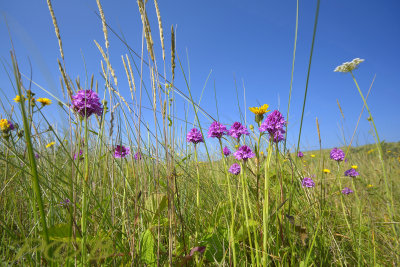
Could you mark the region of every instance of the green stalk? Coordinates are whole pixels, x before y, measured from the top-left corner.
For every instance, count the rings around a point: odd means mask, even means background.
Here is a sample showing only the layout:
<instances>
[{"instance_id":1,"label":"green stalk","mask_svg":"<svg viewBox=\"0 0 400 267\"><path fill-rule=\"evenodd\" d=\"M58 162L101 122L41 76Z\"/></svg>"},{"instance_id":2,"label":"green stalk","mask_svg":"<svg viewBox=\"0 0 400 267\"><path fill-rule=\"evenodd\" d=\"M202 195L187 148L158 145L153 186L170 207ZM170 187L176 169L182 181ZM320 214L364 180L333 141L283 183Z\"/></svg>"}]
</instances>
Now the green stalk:
<instances>
[{"instance_id":1,"label":"green stalk","mask_svg":"<svg viewBox=\"0 0 400 267\"><path fill-rule=\"evenodd\" d=\"M86 115L84 120L85 126L85 158L84 175L82 183L83 188L82 191L82 211L81 226L82 234L81 249L82 253L81 258L82 256L82 263L84 266L87 262L86 251L87 231L87 201L86 194L87 186L89 171L89 159L88 148L89 144L88 139L88 120Z\"/></svg>"},{"instance_id":2,"label":"green stalk","mask_svg":"<svg viewBox=\"0 0 400 267\"><path fill-rule=\"evenodd\" d=\"M254 222L254 217L253 210L251 206L251 202L248 187L249 189L249 185L247 177L245 174L246 168L247 168L246 161L243 165L243 173L244 179L246 186L246 190L247 204L249 208L250 215L250 219ZM259 249L257 237L257 228L254 224L253 226L253 230L255 246L256 260L256 266L261 266L260 264Z\"/></svg>"},{"instance_id":3,"label":"green stalk","mask_svg":"<svg viewBox=\"0 0 400 267\"><path fill-rule=\"evenodd\" d=\"M200 212L200 198L199 194L200 188L200 177L198 159L198 155L196 145L195 143L195 155L196 167L197 181L196 198L197 210L196 214L197 218L196 219L196 235L195 233L196 239L196 243L197 241L199 228Z\"/></svg>"},{"instance_id":4,"label":"green stalk","mask_svg":"<svg viewBox=\"0 0 400 267\"><path fill-rule=\"evenodd\" d=\"M372 123L374 129L377 142L377 145L379 157L381 164L382 169L384 178L386 195L390 202L387 203L387 207L389 214L391 220L393 220L393 210L394 204L392 195L390 192L388 182L385 165L383 157L383 153L381 145L381 143L377 130L374 120L368 105L364 96L357 82L355 77L351 71L350 72L360 95L369 114L369 117ZM397 233L396 228L394 224L392 224L392 229L393 231L395 236L397 237Z\"/></svg>"},{"instance_id":5,"label":"green stalk","mask_svg":"<svg viewBox=\"0 0 400 267\"><path fill-rule=\"evenodd\" d=\"M347 227L348 225L349 230L352 234L354 237L352 229L348 220L345 206L343 200L343 195L340 191L340 199L343 212L343 215L345 219L346 223ZM338 162L337 166L336 179L335 184L337 180L338 182L339 180L339 191L343 190L342 189L342 185L340 177L339 178L340 172L340 166Z\"/></svg>"},{"instance_id":6,"label":"green stalk","mask_svg":"<svg viewBox=\"0 0 400 267\"><path fill-rule=\"evenodd\" d=\"M243 205L245 216L245 222L247 230L248 237L250 248L251 262L253 266L255 263L254 255L253 251L252 240L250 231L248 214L247 209L246 193L245 193L247 186L245 182L244 175L245 177L245 165L241 163L240 165L241 169L241 173L242 193Z\"/></svg>"},{"instance_id":7,"label":"green stalk","mask_svg":"<svg viewBox=\"0 0 400 267\"><path fill-rule=\"evenodd\" d=\"M236 258L236 253L234 237L234 219L235 221L234 214L235 210L234 209L232 195L231 189L230 178L227 170L228 170L227 166L226 159L223 154L223 150L222 143L221 139L217 139L219 140L222 157L223 158L224 166L226 177L228 189L229 198L231 210L231 217L230 236L230 243L232 248L233 258L233 263L235 267L237 265Z\"/></svg>"},{"instance_id":8,"label":"green stalk","mask_svg":"<svg viewBox=\"0 0 400 267\"><path fill-rule=\"evenodd\" d=\"M318 223L313 239L309 250L308 251L304 264L304 266L308 266L308 262L312 251L315 244L316 237L318 233L320 227L321 221L321 217L318 222Z\"/></svg>"},{"instance_id":9,"label":"green stalk","mask_svg":"<svg viewBox=\"0 0 400 267\"><path fill-rule=\"evenodd\" d=\"M304 113L307 95L309 79L310 74L311 66L312 59L314 46L316 33L318 20L319 10L320 4L320 0L317 1L317 6L316 10L314 26L312 43L311 48L309 60L307 76L306 85L305 91L303 104L302 111L300 126L299 132L298 141L296 152L296 154L299 150L300 143L301 133L303 122Z\"/></svg>"},{"instance_id":10,"label":"green stalk","mask_svg":"<svg viewBox=\"0 0 400 267\"><path fill-rule=\"evenodd\" d=\"M268 172L271 160L272 148L271 142L269 142L267 159L265 163L265 167L264 170L265 174L264 189L264 197L263 218L263 254L264 252L263 259L263 266L266 267L268 262L268 257L267 250L268 252L267 243L268 230L269 220L269 215L268 217L269 211L269 177Z\"/></svg>"},{"instance_id":11,"label":"green stalk","mask_svg":"<svg viewBox=\"0 0 400 267\"><path fill-rule=\"evenodd\" d=\"M295 35L294 42L293 56L292 65L291 77L290 86L289 96L287 114L286 118L288 122L289 120L289 115L291 99L292 89L294 72L295 62L296 52L297 40L298 26L299 8L299 0L297 0L296 17ZM287 125L286 123L286 128L284 146L284 152L286 152L286 148L287 132Z\"/></svg>"},{"instance_id":12,"label":"green stalk","mask_svg":"<svg viewBox=\"0 0 400 267\"><path fill-rule=\"evenodd\" d=\"M37 203L39 207L40 218L40 222L37 222L42 225L46 246L50 245L49 238L46 220L42 198L39 180L39 175L38 175L36 162L34 154L33 146L31 140L30 130L29 125L26 114L24 102L22 98L20 102L21 113L23 121L24 128L24 132L28 155L30 163L31 171L31 175L34 194ZM19 75L19 72L16 61L12 54L12 60L14 71L15 78L19 95L22 96L21 83ZM49 256L52 257L52 252L53 251L49 250Z\"/></svg>"}]
</instances>

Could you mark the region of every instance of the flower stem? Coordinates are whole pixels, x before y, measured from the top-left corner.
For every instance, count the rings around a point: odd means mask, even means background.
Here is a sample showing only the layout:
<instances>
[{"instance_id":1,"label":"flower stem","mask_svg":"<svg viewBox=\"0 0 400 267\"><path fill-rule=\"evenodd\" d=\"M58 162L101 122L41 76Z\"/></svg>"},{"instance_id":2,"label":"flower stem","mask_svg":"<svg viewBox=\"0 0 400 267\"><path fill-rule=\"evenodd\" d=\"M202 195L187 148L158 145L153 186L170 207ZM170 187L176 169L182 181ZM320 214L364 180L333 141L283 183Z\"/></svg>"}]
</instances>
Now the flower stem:
<instances>
[{"instance_id":1,"label":"flower stem","mask_svg":"<svg viewBox=\"0 0 400 267\"><path fill-rule=\"evenodd\" d=\"M81 258L82 256L82 264L85 265L87 261L86 257L87 250L86 252L87 230L87 195L86 197L87 186L89 171L89 167L88 142L88 121L86 115L84 120L85 126L85 137L84 139L86 143L85 148L85 155L84 160L85 158L84 173L84 178L82 181L82 187L83 185L82 194L82 216L81 220L82 238L81 246L82 253Z\"/></svg>"},{"instance_id":2,"label":"flower stem","mask_svg":"<svg viewBox=\"0 0 400 267\"><path fill-rule=\"evenodd\" d=\"M374 120L368 105L364 96L359 86L353 73L350 71L352 77L360 95L369 114L369 117L372 123L374 129L377 142L377 144L378 152L384 178L386 195L390 202L387 203L387 207L389 215L391 220L393 220L393 210L394 204L392 195L389 188L385 165L383 157L383 151L382 149L380 140ZM396 228L394 224L392 224L392 229L396 237L398 237L397 234Z\"/></svg>"},{"instance_id":3,"label":"flower stem","mask_svg":"<svg viewBox=\"0 0 400 267\"><path fill-rule=\"evenodd\" d=\"M271 142L269 142L267 155L267 159L265 163L265 167L264 169L265 175L264 188L264 192L263 223L263 254L264 252L263 259L263 266L266 267L268 262L268 256L267 252L268 250L267 246L268 228L269 223L268 219L269 209L269 176L268 172L271 160L272 148Z\"/></svg>"},{"instance_id":4,"label":"flower stem","mask_svg":"<svg viewBox=\"0 0 400 267\"><path fill-rule=\"evenodd\" d=\"M226 177L228 189L229 198L231 210L231 216L230 235L230 244L232 249L233 259L233 265L235 266L237 265L236 258L235 242L234 237L234 223L235 219L234 214L235 210L234 209L232 195L231 188L230 179L227 167L226 159L223 154L223 151L222 142L220 138L219 141L221 150L222 158L223 158L224 166Z\"/></svg>"}]
</instances>

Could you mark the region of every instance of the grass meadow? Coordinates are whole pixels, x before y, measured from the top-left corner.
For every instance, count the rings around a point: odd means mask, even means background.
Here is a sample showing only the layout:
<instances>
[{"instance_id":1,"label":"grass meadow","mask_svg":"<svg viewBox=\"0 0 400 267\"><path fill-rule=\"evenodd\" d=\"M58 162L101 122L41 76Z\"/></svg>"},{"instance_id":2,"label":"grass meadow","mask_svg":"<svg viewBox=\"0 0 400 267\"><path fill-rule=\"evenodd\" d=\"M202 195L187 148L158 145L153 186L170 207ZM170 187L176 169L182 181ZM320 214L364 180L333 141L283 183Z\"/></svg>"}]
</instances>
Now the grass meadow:
<instances>
[{"instance_id":1,"label":"grass meadow","mask_svg":"<svg viewBox=\"0 0 400 267\"><path fill-rule=\"evenodd\" d=\"M143 51L135 52L120 38L128 53L120 59L125 71L117 74L111 65L108 36L115 33L107 23L99 0L99 25L104 31L104 40L94 41L102 57L100 67L102 80L89 79L86 83L68 75L55 11L47 0L60 50L58 57L60 86L64 98L58 98L33 81L20 70L16 51L12 50L9 62L3 64L16 94L15 99L1 99L0 178L0 266L89 266L337 266L397 266L400 261L400 143L386 143L381 140L366 99L358 85L356 69L362 60L357 59L337 67L354 85L364 103L363 112L367 114L375 144L353 147L353 138L344 141L345 147L299 152L299 144L290 147L286 142L287 118L290 114L290 101L287 109L278 111L273 106L246 107L247 117L243 109L237 116L237 123L230 125L223 122L203 123L204 116L213 119L192 96L187 75L175 50L175 31L171 28L171 40L164 40L164 32L170 29L163 25L157 3L150 5L141 0L137 1L143 25ZM47 112L55 106L65 115L62 127L55 128ZM174 81L177 74L187 80L185 88L177 88ZM147 12L156 12L158 20L151 24L159 26L151 30ZM125 79L129 82L129 90L118 87L118 81ZM177 100L187 104L184 112L176 107ZM161 51L155 51L154 42L162 42ZM194 122L188 120L189 115L196 117ZM145 121L144 113L153 115ZM314 36L318 18L317 7ZM303 115L307 91L306 87L303 108ZM144 110L147 102L151 108Z\"/></svg>"}]
</instances>

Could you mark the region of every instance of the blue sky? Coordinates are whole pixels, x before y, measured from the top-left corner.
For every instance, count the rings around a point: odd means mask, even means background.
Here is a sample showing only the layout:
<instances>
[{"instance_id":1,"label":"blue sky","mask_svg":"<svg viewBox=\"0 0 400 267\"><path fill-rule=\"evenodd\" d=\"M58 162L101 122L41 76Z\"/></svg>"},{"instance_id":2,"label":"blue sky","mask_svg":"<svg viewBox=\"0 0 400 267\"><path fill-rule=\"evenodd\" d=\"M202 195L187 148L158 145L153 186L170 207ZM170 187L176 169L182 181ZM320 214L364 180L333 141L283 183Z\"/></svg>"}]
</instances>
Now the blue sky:
<instances>
[{"instance_id":1,"label":"blue sky","mask_svg":"<svg viewBox=\"0 0 400 267\"><path fill-rule=\"evenodd\" d=\"M266 103L273 109L280 109L286 117L292 60L296 10L296 1L191 1L185 0L159 1L167 48L167 63L169 64L170 28L173 24L177 31L177 52L188 75L188 57L190 64L190 80L193 96L198 100L207 77L212 69L201 104L212 116L217 117L214 98L214 83L217 95L220 121L229 125L239 119L235 87L235 76L240 96L240 102L243 110L243 84L246 89L246 104L248 121L253 120L248 107ZM366 60L355 73L362 90L366 93L375 73L376 77L368 102L375 119L381 139L388 141L399 141L400 122L398 118L400 93L400 50L400 20L399 15L400 5L399 1L321 1L320 12L304 119L301 145L303 149L316 149L318 142L315 118L319 120L324 148L343 145L343 139L340 127L344 126L346 141L350 138L363 105L350 75L333 72L334 68L344 62L358 57ZM61 96L58 67L59 49L46 1L0 1L0 13L6 16L22 72L30 73L28 57L33 66L33 80L57 95ZM73 78L80 77L83 84L86 76L83 55L89 77L93 72L99 81L100 64L101 56L92 40L97 40L104 48L104 41L101 23L94 13L97 9L96 1L71 0L52 2L61 32L68 73ZM296 143L300 121L314 21L316 1L300 1L299 27L288 139L290 144ZM139 52L141 48L141 23L136 1L103 1L102 2L107 22L119 33L123 33L131 47ZM129 93L125 74L120 57L127 52L126 48L110 33L110 60L117 73L121 92L128 97ZM3 62L10 62L9 52L11 48L6 24L3 15L0 23L0 57ZM157 57L161 55L157 23L153 2L149 0L147 6ZM362 144L374 142L364 112L354 144ZM10 99L14 96L6 72L2 70L0 74L0 87ZM177 62L176 86L186 92L184 80ZM56 122L61 116L54 104L49 110L49 116ZM183 101L179 100L177 115L184 118ZM340 101L345 117L343 124L336 100ZM193 119L193 111L188 118Z\"/></svg>"}]
</instances>

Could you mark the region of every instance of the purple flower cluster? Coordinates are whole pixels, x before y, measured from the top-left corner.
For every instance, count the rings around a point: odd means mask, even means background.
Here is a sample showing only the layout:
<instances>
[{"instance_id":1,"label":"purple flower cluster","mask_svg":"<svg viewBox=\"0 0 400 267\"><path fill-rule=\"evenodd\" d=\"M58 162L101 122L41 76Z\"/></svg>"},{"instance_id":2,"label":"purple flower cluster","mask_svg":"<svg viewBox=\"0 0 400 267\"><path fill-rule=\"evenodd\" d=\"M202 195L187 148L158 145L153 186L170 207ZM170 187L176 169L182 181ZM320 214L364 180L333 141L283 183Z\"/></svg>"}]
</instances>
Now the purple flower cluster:
<instances>
[{"instance_id":1,"label":"purple flower cluster","mask_svg":"<svg viewBox=\"0 0 400 267\"><path fill-rule=\"evenodd\" d=\"M229 148L225 146L223 149L223 153L225 156L229 156L231 153L230 149Z\"/></svg>"},{"instance_id":2,"label":"purple flower cluster","mask_svg":"<svg viewBox=\"0 0 400 267\"><path fill-rule=\"evenodd\" d=\"M315 187L315 183L314 182L311 178L305 177L302 181L302 187L305 187L310 188Z\"/></svg>"},{"instance_id":3,"label":"purple flower cluster","mask_svg":"<svg viewBox=\"0 0 400 267\"><path fill-rule=\"evenodd\" d=\"M124 158L126 156L130 154L130 150L129 147L128 147L117 145L114 152L114 157L117 158Z\"/></svg>"},{"instance_id":4,"label":"purple flower cluster","mask_svg":"<svg viewBox=\"0 0 400 267\"><path fill-rule=\"evenodd\" d=\"M341 192L343 193L341 194L347 195L353 193L353 190L349 189L351 188L345 187Z\"/></svg>"},{"instance_id":5,"label":"purple flower cluster","mask_svg":"<svg viewBox=\"0 0 400 267\"><path fill-rule=\"evenodd\" d=\"M255 157L255 153L247 146L246 145L239 147L239 148L234 154L235 158L238 160L242 160L242 158L245 162L247 159Z\"/></svg>"},{"instance_id":6,"label":"purple flower cluster","mask_svg":"<svg viewBox=\"0 0 400 267\"><path fill-rule=\"evenodd\" d=\"M140 160L142 157L140 153L138 151L136 154L135 152L134 159L136 160Z\"/></svg>"},{"instance_id":7,"label":"purple flower cluster","mask_svg":"<svg viewBox=\"0 0 400 267\"><path fill-rule=\"evenodd\" d=\"M239 122L235 122L231 127L229 131L228 132L229 135L235 138L239 139L241 136L242 135L249 135L249 133L246 127L244 126Z\"/></svg>"},{"instance_id":8,"label":"purple flower cluster","mask_svg":"<svg viewBox=\"0 0 400 267\"><path fill-rule=\"evenodd\" d=\"M97 93L91 90L79 90L76 95L72 96L72 107L74 111L78 113L81 117L89 117L93 114L98 114L96 115L100 116L102 115L103 109L101 102L100 104L100 99Z\"/></svg>"},{"instance_id":9,"label":"purple flower cluster","mask_svg":"<svg viewBox=\"0 0 400 267\"><path fill-rule=\"evenodd\" d=\"M283 116L278 110L274 110L273 112L268 115L266 119L261 125L259 129L260 132L265 132L266 130L269 134L271 138L273 138L274 142L278 142L284 140L284 136L283 135L286 131L283 129L286 124L286 122Z\"/></svg>"},{"instance_id":10,"label":"purple flower cluster","mask_svg":"<svg viewBox=\"0 0 400 267\"><path fill-rule=\"evenodd\" d=\"M299 158L302 158L304 155L300 150L297 155Z\"/></svg>"},{"instance_id":11,"label":"purple flower cluster","mask_svg":"<svg viewBox=\"0 0 400 267\"><path fill-rule=\"evenodd\" d=\"M229 169L229 172L235 175L238 175L240 173L241 169L240 165L236 163L235 163L231 165Z\"/></svg>"},{"instance_id":12,"label":"purple flower cluster","mask_svg":"<svg viewBox=\"0 0 400 267\"><path fill-rule=\"evenodd\" d=\"M330 158L336 161L343 161L345 157L345 153L342 150L335 147L335 148L332 149L330 153Z\"/></svg>"},{"instance_id":13,"label":"purple flower cluster","mask_svg":"<svg viewBox=\"0 0 400 267\"><path fill-rule=\"evenodd\" d=\"M195 144L196 145L197 143L204 142L203 137L201 133L198 129L194 128L190 130L186 137L187 141Z\"/></svg>"},{"instance_id":14,"label":"purple flower cluster","mask_svg":"<svg viewBox=\"0 0 400 267\"><path fill-rule=\"evenodd\" d=\"M214 121L209 128L208 133L208 137L210 137L215 138L215 137L220 139L222 136L227 134L228 132L227 127L222 124L216 121Z\"/></svg>"},{"instance_id":15,"label":"purple flower cluster","mask_svg":"<svg viewBox=\"0 0 400 267\"><path fill-rule=\"evenodd\" d=\"M353 177L359 176L359 173L353 168L350 169L345 171L344 174L345 176L349 176L355 178Z\"/></svg>"},{"instance_id":16,"label":"purple flower cluster","mask_svg":"<svg viewBox=\"0 0 400 267\"><path fill-rule=\"evenodd\" d=\"M67 198L65 200L60 202L59 205L62 207L67 208L71 205L71 201Z\"/></svg>"},{"instance_id":17,"label":"purple flower cluster","mask_svg":"<svg viewBox=\"0 0 400 267\"><path fill-rule=\"evenodd\" d=\"M75 160L79 157L80 160L84 159L83 158L83 152L81 149L79 152L79 156L78 153L75 153L74 156L74 160Z\"/></svg>"},{"instance_id":18,"label":"purple flower cluster","mask_svg":"<svg viewBox=\"0 0 400 267\"><path fill-rule=\"evenodd\" d=\"M8 121L9 126L9 130L14 130L15 129L14 124L10 121Z\"/></svg>"}]
</instances>

